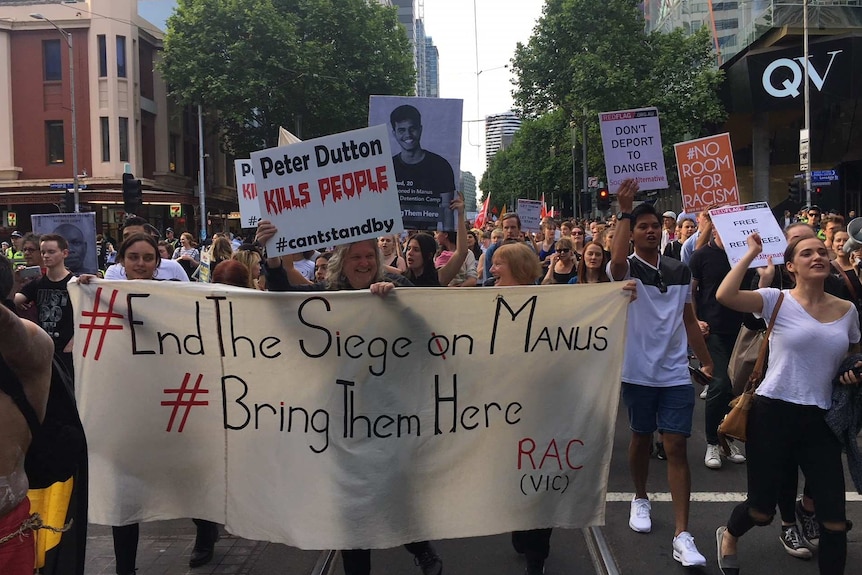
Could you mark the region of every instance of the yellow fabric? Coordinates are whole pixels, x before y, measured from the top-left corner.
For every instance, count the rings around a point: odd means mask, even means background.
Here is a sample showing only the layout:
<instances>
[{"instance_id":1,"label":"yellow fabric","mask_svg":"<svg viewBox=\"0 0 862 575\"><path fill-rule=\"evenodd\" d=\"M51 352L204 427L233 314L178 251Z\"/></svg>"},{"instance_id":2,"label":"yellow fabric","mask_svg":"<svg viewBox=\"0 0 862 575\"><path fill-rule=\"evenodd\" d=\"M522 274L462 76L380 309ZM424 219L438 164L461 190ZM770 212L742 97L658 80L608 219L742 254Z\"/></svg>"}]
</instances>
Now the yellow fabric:
<instances>
[{"instance_id":1,"label":"yellow fabric","mask_svg":"<svg viewBox=\"0 0 862 575\"><path fill-rule=\"evenodd\" d=\"M44 524L53 527L62 527L66 521L70 498L72 492L74 479L71 477L64 482L57 482L44 489L31 489L28 493L31 504L31 513L39 513L42 518ZM62 533L57 533L47 530L37 530L36 535L36 569L45 566L46 552L59 544Z\"/></svg>"}]
</instances>

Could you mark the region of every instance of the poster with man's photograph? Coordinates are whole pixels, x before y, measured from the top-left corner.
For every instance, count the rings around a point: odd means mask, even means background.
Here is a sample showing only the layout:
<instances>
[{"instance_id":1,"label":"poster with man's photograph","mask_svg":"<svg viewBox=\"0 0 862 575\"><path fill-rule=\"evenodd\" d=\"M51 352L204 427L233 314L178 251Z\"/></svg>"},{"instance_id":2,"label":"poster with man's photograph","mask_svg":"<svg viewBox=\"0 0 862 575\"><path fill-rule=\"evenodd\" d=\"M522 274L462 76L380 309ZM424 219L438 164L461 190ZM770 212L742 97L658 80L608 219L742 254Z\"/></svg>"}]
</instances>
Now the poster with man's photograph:
<instances>
[{"instance_id":1,"label":"poster with man's photograph","mask_svg":"<svg viewBox=\"0 0 862 575\"><path fill-rule=\"evenodd\" d=\"M48 234L57 234L63 237L68 245L68 255L65 261L65 266L76 275L83 273L96 274L98 270L96 243L96 229L95 212L83 212L81 213L64 213L32 215L31 220L33 232L39 235Z\"/></svg>"},{"instance_id":2,"label":"poster with man's photograph","mask_svg":"<svg viewBox=\"0 0 862 575\"><path fill-rule=\"evenodd\" d=\"M405 229L449 231L456 229L454 215L448 207L456 192L460 190L460 167L463 100L390 96L370 96L369 126L386 124L389 134L391 147L394 153L393 161Z\"/></svg>"}]
</instances>

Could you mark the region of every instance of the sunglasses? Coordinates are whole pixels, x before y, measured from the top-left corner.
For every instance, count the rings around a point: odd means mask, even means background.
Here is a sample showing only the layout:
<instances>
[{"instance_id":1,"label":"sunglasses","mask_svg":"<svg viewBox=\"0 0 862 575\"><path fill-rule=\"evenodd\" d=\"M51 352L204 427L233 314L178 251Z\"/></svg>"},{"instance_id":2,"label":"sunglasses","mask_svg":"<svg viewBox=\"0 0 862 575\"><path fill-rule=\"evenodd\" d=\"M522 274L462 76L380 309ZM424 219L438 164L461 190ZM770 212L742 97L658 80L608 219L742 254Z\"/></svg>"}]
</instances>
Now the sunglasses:
<instances>
[{"instance_id":1,"label":"sunglasses","mask_svg":"<svg viewBox=\"0 0 862 575\"><path fill-rule=\"evenodd\" d=\"M556 251L560 254L564 254L572 252L571 251L571 249L559 249Z\"/></svg>"},{"instance_id":2,"label":"sunglasses","mask_svg":"<svg viewBox=\"0 0 862 575\"><path fill-rule=\"evenodd\" d=\"M667 285L663 282L663 276L660 270L656 270L657 276L657 286L661 294L667 293L668 289Z\"/></svg>"}]
</instances>

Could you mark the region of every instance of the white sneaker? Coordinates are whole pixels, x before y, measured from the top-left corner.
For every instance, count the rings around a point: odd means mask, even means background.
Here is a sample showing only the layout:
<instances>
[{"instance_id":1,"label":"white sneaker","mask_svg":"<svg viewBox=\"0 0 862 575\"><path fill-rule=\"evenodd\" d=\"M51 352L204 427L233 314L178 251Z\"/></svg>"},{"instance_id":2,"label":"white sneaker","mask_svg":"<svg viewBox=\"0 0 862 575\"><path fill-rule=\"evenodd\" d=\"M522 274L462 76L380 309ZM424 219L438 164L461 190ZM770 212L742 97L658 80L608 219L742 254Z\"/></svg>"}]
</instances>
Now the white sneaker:
<instances>
[{"instance_id":1,"label":"white sneaker","mask_svg":"<svg viewBox=\"0 0 862 575\"><path fill-rule=\"evenodd\" d=\"M633 531L641 533L647 533L651 531L651 517L650 519L651 504L648 499L641 499L635 498L631 503L629 526Z\"/></svg>"},{"instance_id":2,"label":"white sneaker","mask_svg":"<svg viewBox=\"0 0 862 575\"><path fill-rule=\"evenodd\" d=\"M737 464L741 464L746 462L746 456L742 454L738 446L737 447L735 443L731 442L729 444L729 452L724 452L722 449L721 455L725 457L729 461Z\"/></svg>"},{"instance_id":3,"label":"white sneaker","mask_svg":"<svg viewBox=\"0 0 862 575\"><path fill-rule=\"evenodd\" d=\"M703 566L706 564L706 559L696 548L692 535L685 530L673 539L673 558L686 567Z\"/></svg>"},{"instance_id":4,"label":"white sneaker","mask_svg":"<svg viewBox=\"0 0 862 575\"><path fill-rule=\"evenodd\" d=\"M719 446L717 445L708 444L707 446L706 453L704 459L704 463L708 468L713 469L717 469L721 468L722 464Z\"/></svg>"},{"instance_id":5,"label":"white sneaker","mask_svg":"<svg viewBox=\"0 0 862 575\"><path fill-rule=\"evenodd\" d=\"M708 390L709 390L708 386L703 386L703 389L699 396L701 400L702 399L706 399L707 398Z\"/></svg>"}]
</instances>

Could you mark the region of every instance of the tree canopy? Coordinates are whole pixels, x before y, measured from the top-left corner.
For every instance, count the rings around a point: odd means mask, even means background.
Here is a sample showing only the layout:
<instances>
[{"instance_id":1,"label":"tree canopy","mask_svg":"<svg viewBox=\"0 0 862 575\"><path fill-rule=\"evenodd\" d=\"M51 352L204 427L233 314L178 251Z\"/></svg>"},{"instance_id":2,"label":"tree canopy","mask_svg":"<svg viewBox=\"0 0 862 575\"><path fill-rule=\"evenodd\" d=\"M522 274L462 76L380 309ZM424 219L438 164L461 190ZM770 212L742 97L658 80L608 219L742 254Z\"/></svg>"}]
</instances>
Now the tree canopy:
<instances>
[{"instance_id":1,"label":"tree canopy","mask_svg":"<svg viewBox=\"0 0 862 575\"><path fill-rule=\"evenodd\" d=\"M412 90L414 79L413 61L405 30L397 21L396 9L363 0L179 0L175 14L168 19L164 51L159 66L172 94L182 104L200 104L211 111L225 137L225 150L244 157L252 151L277 144L278 126L285 126L304 139L367 126L369 95L376 94L406 95Z\"/></svg>"},{"instance_id":2,"label":"tree canopy","mask_svg":"<svg viewBox=\"0 0 862 575\"><path fill-rule=\"evenodd\" d=\"M526 181L548 194L550 182L559 185L564 195L573 196L572 153L552 156L548 152L550 146L560 147L559 138L571 147L571 126L575 127L579 139L584 122L588 130L588 172L604 180L604 165L598 121L599 112L654 106L659 110L668 177L675 182L673 143L705 135L725 119L726 113L717 93L724 77L717 68L708 29L703 28L689 37L679 28L670 33L646 32L643 15L636 0L547 0L542 15L527 44L518 44L512 63L517 78L514 96L517 110L526 118L511 147L494 157L481 184L483 192L492 192L496 198L518 197ZM557 131L545 142L525 143L534 135L536 122L552 123ZM581 162L579 149L576 167L580 183ZM547 174L545 179L532 179L539 173Z\"/></svg>"}]
</instances>

